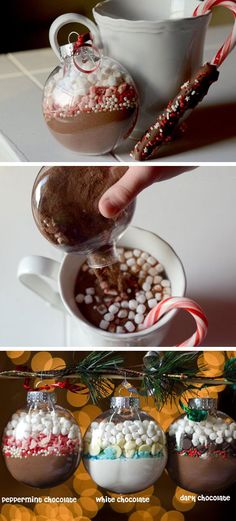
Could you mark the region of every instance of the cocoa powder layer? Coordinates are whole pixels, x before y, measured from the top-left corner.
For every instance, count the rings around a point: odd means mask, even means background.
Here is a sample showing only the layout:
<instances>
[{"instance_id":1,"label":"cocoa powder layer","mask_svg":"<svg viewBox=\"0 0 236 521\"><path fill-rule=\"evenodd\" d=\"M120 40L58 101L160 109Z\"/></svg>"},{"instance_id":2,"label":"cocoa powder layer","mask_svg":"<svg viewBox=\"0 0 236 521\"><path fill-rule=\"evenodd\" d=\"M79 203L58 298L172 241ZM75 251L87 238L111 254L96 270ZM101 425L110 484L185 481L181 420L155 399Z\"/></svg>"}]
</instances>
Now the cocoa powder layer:
<instances>
[{"instance_id":1,"label":"cocoa powder layer","mask_svg":"<svg viewBox=\"0 0 236 521\"><path fill-rule=\"evenodd\" d=\"M70 149L86 154L104 154L110 152L114 147L131 133L134 127L136 119L136 108L131 108L118 111L90 112L81 112L77 117L60 119L58 118L53 118L47 121L47 125L54 136L61 144Z\"/></svg>"},{"instance_id":2,"label":"cocoa powder layer","mask_svg":"<svg viewBox=\"0 0 236 521\"><path fill-rule=\"evenodd\" d=\"M53 455L43 456L30 456L22 458L5 457L5 462L8 469L12 476L18 481L33 487L44 488L48 488L56 486L67 480L75 471L78 465L79 457L78 453L58 456Z\"/></svg>"},{"instance_id":3,"label":"cocoa powder layer","mask_svg":"<svg viewBox=\"0 0 236 521\"><path fill-rule=\"evenodd\" d=\"M67 251L80 251L87 246L87 251L92 251L98 238L102 238L103 244L109 244L112 240L112 232L115 220L104 218L100 213L98 207L99 199L105 191L124 175L128 167L104 167L94 166L82 167L56 166L47 169L43 169L37 178L33 188L32 205L34 217L41 233L51 242ZM119 221L122 227L122 216L119 216Z\"/></svg>"},{"instance_id":4,"label":"cocoa powder layer","mask_svg":"<svg viewBox=\"0 0 236 521\"><path fill-rule=\"evenodd\" d=\"M218 456L209 456L205 459L198 457L193 457L184 455L180 455L176 452L169 451L167 467L171 477L177 485L187 490L198 493L209 493L221 491L231 485L236 481L236 458L229 456L225 458Z\"/></svg>"}]
</instances>

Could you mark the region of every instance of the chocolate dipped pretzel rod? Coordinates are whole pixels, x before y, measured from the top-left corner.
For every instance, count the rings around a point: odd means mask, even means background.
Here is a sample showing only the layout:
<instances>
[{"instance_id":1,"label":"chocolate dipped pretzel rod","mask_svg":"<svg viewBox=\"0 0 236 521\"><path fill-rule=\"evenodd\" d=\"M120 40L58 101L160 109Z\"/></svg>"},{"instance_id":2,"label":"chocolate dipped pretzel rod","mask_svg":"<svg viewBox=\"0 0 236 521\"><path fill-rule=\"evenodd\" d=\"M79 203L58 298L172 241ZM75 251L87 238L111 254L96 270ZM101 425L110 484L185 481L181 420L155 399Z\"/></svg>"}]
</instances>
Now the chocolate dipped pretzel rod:
<instances>
[{"instance_id":1,"label":"chocolate dipped pretzel rod","mask_svg":"<svg viewBox=\"0 0 236 521\"><path fill-rule=\"evenodd\" d=\"M171 140L171 137L177 126L180 120L188 109L193 109L204 97L207 93L211 84L218 79L219 73L216 66L206 63L197 72L192 79L183 84L179 92L175 98L169 102L167 107L158 117L155 123L149 128L140 141L136 144L134 149L131 153L131 157L140 161L150 159L156 155L162 145Z\"/></svg>"},{"instance_id":2,"label":"chocolate dipped pretzel rod","mask_svg":"<svg viewBox=\"0 0 236 521\"><path fill-rule=\"evenodd\" d=\"M198 6L192 16L198 16L210 11L213 7L220 6L228 8L233 14L235 18L233 29L225 42L213 58L211 62L204 65L196 72L192 78L181 86L180 90L175 98L169 102L167 107L158 117L156 121L146 132L131 153L131 157L137 160L142 161L154 158L163 144L169 142L181 119L187 110L194 109L207 93L211 84L218 80L219 75L218 68L236 45L236 2L229 0L208 0Z\"/></svg>"}]
</instances>

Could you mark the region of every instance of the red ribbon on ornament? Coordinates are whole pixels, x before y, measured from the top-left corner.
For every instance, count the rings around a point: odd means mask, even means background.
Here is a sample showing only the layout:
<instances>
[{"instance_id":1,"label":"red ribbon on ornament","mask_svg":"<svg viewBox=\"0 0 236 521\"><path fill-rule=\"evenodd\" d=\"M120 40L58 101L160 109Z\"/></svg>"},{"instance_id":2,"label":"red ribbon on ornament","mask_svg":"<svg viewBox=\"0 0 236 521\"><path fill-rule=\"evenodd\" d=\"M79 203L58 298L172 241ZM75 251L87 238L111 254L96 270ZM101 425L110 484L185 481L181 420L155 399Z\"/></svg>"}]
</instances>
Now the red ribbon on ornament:
<instances>
[{"instance_id":1,"label":"red ribbon on ornament","mask_svg":"<svg viewBox=\"0 0 236 521\"><path fill-rule=\"evenodd\" d=\"M59 388L68 390L74 393L82 393L87 395L88 391L87 387L83 384L74 384L70 383L68 379L64 381L61 381L50 384L51 385L47 384L40 386L36 387L38 388L31 387L30 383L30 379L28 376L24 381L23 387L28 391L49 391L56 388Z\"/></svg>"}]
</instances>

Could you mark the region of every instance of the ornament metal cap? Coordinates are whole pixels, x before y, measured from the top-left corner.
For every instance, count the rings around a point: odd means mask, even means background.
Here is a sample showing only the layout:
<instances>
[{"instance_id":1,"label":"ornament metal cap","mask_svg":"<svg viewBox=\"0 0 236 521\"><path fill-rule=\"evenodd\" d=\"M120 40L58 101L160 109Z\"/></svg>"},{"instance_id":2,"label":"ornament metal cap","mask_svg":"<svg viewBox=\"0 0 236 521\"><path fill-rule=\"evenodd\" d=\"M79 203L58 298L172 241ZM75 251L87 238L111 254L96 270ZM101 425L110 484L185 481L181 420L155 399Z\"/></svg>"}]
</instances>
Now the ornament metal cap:
<instances>
[{"instance_id":1,"label":"ornament metal cap","mask_svg":"<svg viewBox=\"0 0 236 521\"><path fill-rule=\"evenodd\" d=\"M139 398L131 397L123 397L120 396L116 397L112 397L110 402L111 408L139 408L140 406L140 402Z\"/></svg>"},{"instance_id":2,"label":"ornament metal cap","mask_svg":"<svg viewBox=\"0 0 236 521\"><path fill-rule=\"evenodd\" d=\"M31 391L27 393L27 403L36 403L40 402L49 403L55 404L57 401L56 397L56 393L52 392L36 391Z\"/></svg>"},{"instance_id":3,"label":"ornament metal cap","mask_svg":"<svg viewBox=\"0 0 236 521\"><path fill-rule=\"evenodd\" d=\"M189 400L189 407L192 409L199 409L208 411L212 410L216 410L217 406L217 400L212 398L194 398Z\"/></svg>"}]
</instances>

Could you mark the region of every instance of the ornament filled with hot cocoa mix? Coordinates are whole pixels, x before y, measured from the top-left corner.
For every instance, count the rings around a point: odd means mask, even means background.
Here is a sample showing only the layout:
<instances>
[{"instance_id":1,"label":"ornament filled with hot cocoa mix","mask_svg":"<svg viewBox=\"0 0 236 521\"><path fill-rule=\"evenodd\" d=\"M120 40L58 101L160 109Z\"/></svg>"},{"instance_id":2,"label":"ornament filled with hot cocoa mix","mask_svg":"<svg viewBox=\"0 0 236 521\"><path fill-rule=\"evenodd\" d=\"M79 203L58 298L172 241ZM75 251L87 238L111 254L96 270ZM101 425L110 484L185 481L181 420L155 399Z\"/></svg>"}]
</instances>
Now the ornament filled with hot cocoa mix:
<instances>
[{"instance_id":1,"label":"ornament filled with hot cocoa mix","mask_svg":"<svg viewBox=\"0 0 236 521\"><path fill-rule=\"evenodd\" d=\"M143 490L152 485L161 475L165 467L167 459L166 441L164 432L155 420L145 412L140 409L139 399L131 397L112 397L111 402L111 408L99 416L92 422L87 431L84 439L83 462L92 479L100 486L113 492L127 494Z\"/></svg>"},{"instance_id":2,"label":"ornament filled with hot cocoa mix","mask_svg":"<svg viewBox=\"0 0 236 521\"><path fill-rule=\"evenodd\" d=\"M39 391L33 391L27 393L27 408L21 409L14 413L5 428L2 440L2 450L5 463L10 473L16 480L32 487L43 488L55 487L68 479L75 471L80 462L81 450L81 435L79 427L72 415L68 411L61 407L56 405L56 398L55 393L50 393Z\"/></svg>"},{"instance_id":3,"label":"ornament filled with hot cocoa mix","mask_svg":"<svg viewBox=\"0 0 236 521\"><path fill-rule=\"evenodd\" d=\"M62 26L75 19L79 15L63 15L55 20L50 29L50 42L61 62L60 66L56 67L47 80L45 86L43 96L43 114L48 127L53 136L65 147L83 154L95 155L108 153L130 135L136 123L139 102L136 88L130 75L121 64L103 54L102 50L95 46L93 35L89 33L82 35L73 32L69 34L67 44L59 47L57 39L57 33ZM72 42L71 38L76 40Z\"/></svg>"},{"instance_id":4,"label":"ornament filled with hot cocoa mix","mask_svg":"<svg viewBox=\"0 0 236 521\"><path fill-rule=\"evenodd\" d=\"M198 493L213 493L225 489L233 484L236 480L236 423L228 416L221 412L217 411L217 400L209 398L197 398L189 400L189 406L185 408L187 413L176 420L170 426L167 437L168 441L168 460L167 469L172 479L181 487L187 490Z\"/></svg>"},{"instance_id":5,"label":"ornament filled with hot cocoa mix","mask_svg":"<svg viewBox=\"0 0 236 521\"><path fill-rule=\"evenodd\" d=\"M135 203L131 204L115 218L107 219L100 214L99 207L99 201L104 192L123 176L128 167L104 167L94 166L84 167L54 166L52 167L45 167L41 169L35 181L32 193L32 207L33 215L39 230L47 240L65 252L87 255L89 264L94 268L107 266L118 261L116 250L116 243L126 229L132 218L134 210Z\"/></svg>"}]
</instances>

